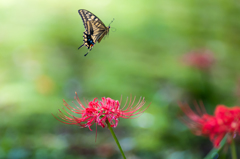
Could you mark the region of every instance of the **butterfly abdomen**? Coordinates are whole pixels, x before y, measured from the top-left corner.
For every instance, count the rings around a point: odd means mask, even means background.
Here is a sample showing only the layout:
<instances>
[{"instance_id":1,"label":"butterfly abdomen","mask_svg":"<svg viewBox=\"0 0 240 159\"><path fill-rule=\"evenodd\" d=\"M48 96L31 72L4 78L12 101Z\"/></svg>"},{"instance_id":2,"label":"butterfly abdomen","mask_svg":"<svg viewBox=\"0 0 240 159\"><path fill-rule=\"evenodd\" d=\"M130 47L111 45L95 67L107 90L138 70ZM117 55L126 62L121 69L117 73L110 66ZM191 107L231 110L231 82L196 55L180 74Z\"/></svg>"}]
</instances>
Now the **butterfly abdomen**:
<instances>
[{"instance_id":1,"label":"butterfly abdomen","mask_svg":"<svg viewBox=\"0 0 240 159\"><path fill-rule=\"evenodd\" d=\"M89 35L85 33L84 32L84 36L83 36L84 38L83 42L84 40L84 45L88 47L88 49L94 45L95 44L91 36L92 35Z\"/></svg>"}]
</instances>

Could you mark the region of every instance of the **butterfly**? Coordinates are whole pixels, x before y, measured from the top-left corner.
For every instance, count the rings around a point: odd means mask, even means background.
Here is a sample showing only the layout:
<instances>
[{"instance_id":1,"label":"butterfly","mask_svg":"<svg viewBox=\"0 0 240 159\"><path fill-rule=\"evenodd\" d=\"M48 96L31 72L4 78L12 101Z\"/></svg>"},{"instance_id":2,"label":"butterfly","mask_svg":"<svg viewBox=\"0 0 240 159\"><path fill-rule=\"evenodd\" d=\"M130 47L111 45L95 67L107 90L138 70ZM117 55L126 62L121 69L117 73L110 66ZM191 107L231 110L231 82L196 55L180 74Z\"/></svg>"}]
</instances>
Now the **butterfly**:
<instances>
[{"instance_id":1,"label":"butterfly","mask_svg":"<svg viewBox=\"0 0 240 159\"><path fill-rule=\"evenodd\" d=\"M83 44L77 49L79 49L84 46L85 46L88 48L88 52L83 56L85 56L90 52L95 44L96 44L97 40L99 44L103 37L109 33L110 25L113 21L110 23L108 27L106 27L102 21L96 16L92 13L84 9L81 9L77 11L80 15L82 19L85 29L85 30L83 33Z\"/></svg>"}]
</instances>

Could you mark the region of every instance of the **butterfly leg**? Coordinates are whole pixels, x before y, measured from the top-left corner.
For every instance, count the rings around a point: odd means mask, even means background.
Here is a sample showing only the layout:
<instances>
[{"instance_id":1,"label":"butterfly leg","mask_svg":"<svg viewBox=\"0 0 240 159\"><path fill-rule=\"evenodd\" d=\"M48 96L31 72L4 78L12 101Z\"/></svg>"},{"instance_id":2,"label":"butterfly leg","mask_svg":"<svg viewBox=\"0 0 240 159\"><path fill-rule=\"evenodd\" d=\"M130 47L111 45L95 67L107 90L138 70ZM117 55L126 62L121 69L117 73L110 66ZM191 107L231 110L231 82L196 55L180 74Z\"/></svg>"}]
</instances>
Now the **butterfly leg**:
<instances>
[{"instance_id":1,"label":"butterfly leg","mask_svg":"<svg viewBox=\"0 0 240 159\"><path fill-rule=\"evenodd\" d=\"M91 46L90 48L86 54L83 56L86 56L89 52L90 50L91 52L92 48Z\"/></svg>"},{"instance_id":2,"label":"butterfly leg","mask_svg":"<svg viewBox=\"0 0 240 159\"><path fill-rule=\"evenodd\" d=\"M79 50L83 45L84 47L84 43L78 48Z\"/></svg>"},{"instance_id":3,"label":"butterfly leg","mask_svg":"<svg viewBox=\"0 0 240 159\"><path fill-rule=\"evenodd\" d=\"M83 56L86 56L89 52L91 50L87 50L89 51Z\"/></svg>"}]
</instances>

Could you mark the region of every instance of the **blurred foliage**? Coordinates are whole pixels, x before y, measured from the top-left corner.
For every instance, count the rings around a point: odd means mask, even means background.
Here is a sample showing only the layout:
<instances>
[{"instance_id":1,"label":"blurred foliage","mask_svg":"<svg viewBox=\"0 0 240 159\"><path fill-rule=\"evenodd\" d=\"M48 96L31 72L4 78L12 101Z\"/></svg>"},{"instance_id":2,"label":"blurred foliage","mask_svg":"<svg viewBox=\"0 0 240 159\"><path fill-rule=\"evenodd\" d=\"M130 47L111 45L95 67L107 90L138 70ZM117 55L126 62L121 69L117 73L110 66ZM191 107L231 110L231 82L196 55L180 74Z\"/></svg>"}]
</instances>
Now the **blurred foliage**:
<instances>
[{"instance_id":1,"label":"blurred foliage","mask_svg":"<svg viewBox=\"0 0 240 159\"><path fill-rule=\"evenodd\" d=\"M240 2L231 0L185 0L181 1L173 0L130 1L124 0L120 1L106 0L59 1L1 0L0 5L0 115L0 158L19 159L31 158L38 159L80 159L121 158L110 132L106 129L98 128L97 140L95 143L95 134L96 130L80 129L76 126L65 125L54 119L51 113L56 114L57 110L63 107L62 101L63 97L69 104L73 99L76 90L81 99L91 100L96 97L100 98L104 96L119 100L123 94L123 101L131 94L138 97L145 96L147 104L152 103L148 110L140 118L121 120L114 130L122 145L128 159L162 158L167 159L194 159L203 158L212 148L212 144L208 138L195 136L177 119L181 113L177 105L177 101L187 101L190 105L195 100L202 100L209 114L212 114L216 104L223 104L233 106L239 104L239 81L240 20ZM78 9L86 9L95 13L107 26L114 17L115 21L111 25L110 35L103 40L100 44L96 44L90 53L86 57L82 56L87 52L86 48L77 49L82 43L82 34L84 30L81 18L77 13ZM184 65L181 59L184 54L197 49L207 49L214 53L217 62L207 71L203 71ZM219 155L219 159L230 158L228 146L224 146Z\"/></svg>"}]
</instances>

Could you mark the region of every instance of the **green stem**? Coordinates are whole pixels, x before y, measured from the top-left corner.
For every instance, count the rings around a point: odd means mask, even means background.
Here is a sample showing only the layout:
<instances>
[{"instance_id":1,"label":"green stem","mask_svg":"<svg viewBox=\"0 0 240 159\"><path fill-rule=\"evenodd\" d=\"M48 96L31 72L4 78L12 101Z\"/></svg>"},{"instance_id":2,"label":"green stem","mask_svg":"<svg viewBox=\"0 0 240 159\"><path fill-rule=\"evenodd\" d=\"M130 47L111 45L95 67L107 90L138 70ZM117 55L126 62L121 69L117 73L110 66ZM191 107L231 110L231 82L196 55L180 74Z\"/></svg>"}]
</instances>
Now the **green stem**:
<instances>
[{"instance_id":1,"label":"green stem","mask_svg":"<svg viewBox=\"0 0 240 159\"><path fill-rule=\"evenodd\" d=\"M218 156L219 151L221 151L221 150L225 144L226 143L228 134L227 133L220 143L219 148L214 148L208 153L204 159L211 159L216 158L217 154Z\"/></svg>"},{"instance_id":2,"label":"green stem","mask_svg":"<svg viewBox=\"0 0 240 159\"><path fill-rule=\"evenodd\" d=\"M112 135L115 140L116 144L117 144L120 151L124 159L126 159L125 155L123 151L117 138L111 126L110 125L110 124L107 119L106 122L110 131Z\"/></svg>"},{"instance_id":3,"label":"green stem","mask_svg":"<svg viewBox=\"0 0 240 159\"><path fill-rule=\"evenodd\" d=\"M237 159L236 149L234 140L232 139L231 147L231 151L232 159Z\"/></svg>"}]
</instances>

